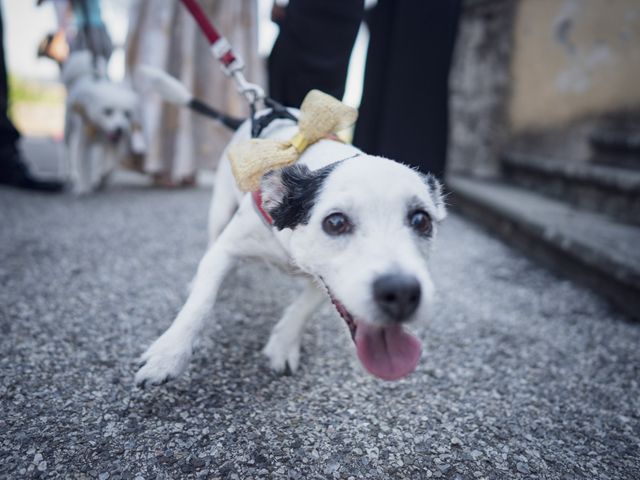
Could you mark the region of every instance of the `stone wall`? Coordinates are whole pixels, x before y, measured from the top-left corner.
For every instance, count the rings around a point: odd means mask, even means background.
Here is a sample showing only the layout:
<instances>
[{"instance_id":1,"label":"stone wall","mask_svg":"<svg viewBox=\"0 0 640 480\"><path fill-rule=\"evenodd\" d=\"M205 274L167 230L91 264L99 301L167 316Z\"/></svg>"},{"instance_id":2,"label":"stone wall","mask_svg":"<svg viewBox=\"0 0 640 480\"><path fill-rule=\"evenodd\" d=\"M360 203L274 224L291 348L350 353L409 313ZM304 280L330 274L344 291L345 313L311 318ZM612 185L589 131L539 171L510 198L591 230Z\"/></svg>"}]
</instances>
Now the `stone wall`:
<instances>
[{"instance_id":1,"label":"stone wall","mask_svg":"<svg viewBox=\"0 0 640 480\"><path fill-rule=\"evenodd\" d=\"M514 131L552 129L589 117L604 115L640 106L640 2L636 0L519 0L514 25L514 46L511 65L512 89L509 110L510 122Z\"/></svg>"},{"instance_id":2,"label":"stone wall","mask_svg":"<svg viewBox=\"0 0 640 480\"><path fill-rule=\"evenodd\" d=\"M512 30L515 2L511 0L466 1L460 25L450 81L451 94L450 98L451 118L450 143L448 165L449 173L463 174L485 177L496 176L499 171L498 156L508 136L507 121L508 106L507 102L510 85L510 62L512 46Z\"/></svg>"},{"instance_id":3,"label":"stone wall","mask_svg":"<svg viewBox=\"0 0 640 480\"><path fill-rule=\"evenodd\" d=\"M520 0L514 22L514 45L511 64L512 87L509 102L510 150L530 152L565 163L602 161L601 155L591 148L590 139L595 135L637 136L640 131L640 47L640 3L636 0L617 0L606 2L599 0Z\"/></svg>"},{"instance_id":4,"label":"stone wall","mask_svg":"<svg viewBox=\"0 0 640 480\"><path fill-rule=\"evenodd\" d=\"M588 139L601 128L639 132L640 125L640 1L629 0L467 0L461 21L451 76L449 173L486 177L498 176L500 172L500 155L506 150L534 153L561 161L590 161L593 155Z\"/></svg>"}]
</instances>

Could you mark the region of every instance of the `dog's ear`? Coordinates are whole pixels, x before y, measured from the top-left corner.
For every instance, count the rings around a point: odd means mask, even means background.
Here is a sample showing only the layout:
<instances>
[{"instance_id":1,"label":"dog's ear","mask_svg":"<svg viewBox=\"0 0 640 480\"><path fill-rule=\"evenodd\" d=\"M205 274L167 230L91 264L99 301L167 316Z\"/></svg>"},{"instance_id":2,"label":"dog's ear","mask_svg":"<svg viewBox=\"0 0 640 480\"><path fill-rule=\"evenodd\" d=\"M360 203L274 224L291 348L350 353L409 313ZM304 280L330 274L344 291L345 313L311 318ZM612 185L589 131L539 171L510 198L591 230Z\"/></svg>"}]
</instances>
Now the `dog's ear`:
<instances>
[{"instance_id":1,"label":"dog's ear","mask_svg":"<svg viewBox=\"0 0 640 480\"><path fill-rule=\"evenodd\" d=\"M260 186L262 202L262 205L266 212L270 214L282 204L286 195L286 191L282 176L284 169L270 170L262 177Z\"/></svg>"},{"instance_id":2,"label":"dog's ear","mask_svg":"<svg viewBox=\"0 0 640 480\"><path fill-rule=\"evenodd\" d=\"M335 164L330 165L318 170L312 171L306 166L301 164L295 164L284 168L268 172L261 180L261 195L264 209L272 217L274 226L280 230L287 228L294 229L299 225L308 223L311 213L325 180L334 168Z\"/></svg>"},{"instance_id":3,"label":"dog's ear","mask_svg":"<svg viewBox=\"0 0 640 480\"><path fill-rule=\"evenodd\" d=\"M86 116L86 112L84 107L82 103L79 101L75 101L71 106L72 110L80 115L84 117Z\"/></svg>"},{"instance_id":4,"label":"dog's ear","mask_svg":"<svg viewBox=\"0 0 640 480\"><path fill-rule=\"evenodd\" d=\"M446 205L444 200L443 187L441 183L434 175L429 173L430 174L422 175L423 179L429 190L430 195L433 201L435 208L436 221L442 221L447 215Z\"/></svg>"}]
</instances>

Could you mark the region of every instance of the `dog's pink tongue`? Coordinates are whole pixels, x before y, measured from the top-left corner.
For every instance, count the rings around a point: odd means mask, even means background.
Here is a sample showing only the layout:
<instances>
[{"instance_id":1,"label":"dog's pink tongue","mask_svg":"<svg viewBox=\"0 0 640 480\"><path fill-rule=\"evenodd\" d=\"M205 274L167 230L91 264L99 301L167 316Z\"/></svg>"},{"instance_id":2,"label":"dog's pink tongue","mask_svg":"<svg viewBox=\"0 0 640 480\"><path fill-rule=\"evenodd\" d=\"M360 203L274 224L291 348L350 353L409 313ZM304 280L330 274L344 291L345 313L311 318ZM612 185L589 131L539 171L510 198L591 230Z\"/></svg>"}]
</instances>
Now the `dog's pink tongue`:
<instances>
[{"instance_id":1,"label":"dog's pink tongue","mask_svg":"<svg viewBox=\"0 0 640 480\"><path fill-rule=\"evenodd\" d=\"M421 344L418 339L403 330L401 326L394 326L382 328L378 328L367 325L363 322L358 322L355 338L358 357L368 372L384 380L397 380L409 374L415 369L421 354Z\"/></svg>"}]
</instances>

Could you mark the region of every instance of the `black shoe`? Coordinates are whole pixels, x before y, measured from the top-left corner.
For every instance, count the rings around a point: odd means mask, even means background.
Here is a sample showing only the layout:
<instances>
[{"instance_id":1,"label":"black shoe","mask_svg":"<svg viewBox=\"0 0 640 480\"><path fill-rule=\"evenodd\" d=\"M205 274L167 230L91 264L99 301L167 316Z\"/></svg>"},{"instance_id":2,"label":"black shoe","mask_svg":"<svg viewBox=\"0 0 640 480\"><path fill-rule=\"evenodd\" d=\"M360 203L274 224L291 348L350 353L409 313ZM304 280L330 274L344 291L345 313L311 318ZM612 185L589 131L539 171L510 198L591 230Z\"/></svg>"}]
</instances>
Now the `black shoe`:
<instances>
[{"instance_id":1,"label":"black shoe","mask_svg":"<svg viewBox=\"0 0 640 480\"><path fill-rule=\"evenodd\" d=\"M17 150L11 149L0 152L0 184L13 186L18 188L34 190L46 192L59 192L64 188L64 184L60 182L39 180L32 176Z\"/></svg>"}]
</instances>

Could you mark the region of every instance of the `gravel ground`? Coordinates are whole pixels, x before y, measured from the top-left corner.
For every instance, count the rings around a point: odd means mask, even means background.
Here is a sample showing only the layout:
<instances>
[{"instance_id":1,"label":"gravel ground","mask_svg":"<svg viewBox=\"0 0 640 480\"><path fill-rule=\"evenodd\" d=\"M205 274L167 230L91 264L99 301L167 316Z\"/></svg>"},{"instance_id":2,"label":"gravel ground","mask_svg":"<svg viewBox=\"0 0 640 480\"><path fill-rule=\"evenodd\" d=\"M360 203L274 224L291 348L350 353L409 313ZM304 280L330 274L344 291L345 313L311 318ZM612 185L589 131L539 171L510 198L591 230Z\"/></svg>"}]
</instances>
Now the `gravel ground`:
<instances>
[{"instance_id":1,"label":"gravel ground","mask_svg":"<svg viewBox=\"0 0 640 480\"><path fill-rule=\"evenodd\" d=\"M432 270L439 290L432 321L416 328L426 346L418 370L406 380L388 384L365 375L358 365L345 325L327 303L315 317L304 337L301 369L294 377L272 374L260 352L271 328L297 288L295 282L259 263L240 266L227 281L216 309L218 324L207 329L187 374L171 384L143 391L133 387L134 359L170 324L181 303L206 241L205 226L209 194L206 189L168 192L121 184L93 197L43 196L0 188L0 478L233 478L398 478L495 479L541 478L640 479L640 325L629 322L593 294L547 272L459 217L450 216L441 232Z\"/></svg>"}]
</instances>

